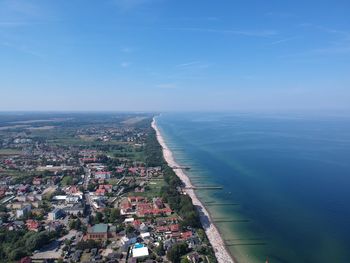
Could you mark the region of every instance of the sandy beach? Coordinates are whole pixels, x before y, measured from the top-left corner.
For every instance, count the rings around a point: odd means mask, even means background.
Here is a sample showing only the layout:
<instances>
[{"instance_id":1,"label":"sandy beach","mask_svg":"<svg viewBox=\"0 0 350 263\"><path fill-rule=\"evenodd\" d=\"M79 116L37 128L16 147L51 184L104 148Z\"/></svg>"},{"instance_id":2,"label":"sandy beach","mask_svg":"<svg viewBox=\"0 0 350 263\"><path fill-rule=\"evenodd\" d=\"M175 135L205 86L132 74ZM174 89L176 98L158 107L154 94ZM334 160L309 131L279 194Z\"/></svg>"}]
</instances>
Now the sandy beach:
<instances>
[{"instance_id":1,"label":"sandy beach","mask_svg":"<svg viewBox=\"0 0 350 263\"><path fill-rule=\"evenodd\" d=\"M204 229L210 242L214 249L216 257L219 263L238 263L233 260L230 254L225 247L224 242L218 230L212 221L209 213L201 202L197 197L194 190L190 189L192 185L190 180L183 170L179 169L175 169L174 171L178 177L182 180L186 187L185 191L191 198L194 205L199 209L201 222ZM152 123L152 127L156 132L157 137L158 141L162 147L163 153L164 158L170 167L179 166L174 159L172 153L167 146L156 124L155 117Z\"/></svg>"}]
</instances>

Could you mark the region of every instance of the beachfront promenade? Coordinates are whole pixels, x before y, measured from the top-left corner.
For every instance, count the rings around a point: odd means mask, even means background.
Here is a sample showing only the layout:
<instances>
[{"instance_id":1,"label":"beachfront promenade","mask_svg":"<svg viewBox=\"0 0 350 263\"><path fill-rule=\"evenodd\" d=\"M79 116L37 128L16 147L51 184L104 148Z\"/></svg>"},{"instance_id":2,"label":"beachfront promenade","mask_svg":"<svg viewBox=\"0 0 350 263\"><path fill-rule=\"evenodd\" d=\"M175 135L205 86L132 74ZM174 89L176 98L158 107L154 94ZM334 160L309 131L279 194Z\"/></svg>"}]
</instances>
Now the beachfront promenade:
<instances>
[{"instance_id":1,"label":"beachfront promenade","mask_svg":"<svg viewBox=\"0 0 350 263\"><path fill-rule=\"evenodd\" d=\"M174 169L174 171L179 178L181 179L185 186L185 191L191 198L193 203L197 208L199 212L202 225L213 248L215 252L215 255L219 263L236 263L231 256L227 250L224 241L221 236L218 230L211 220L210 215L202 203L197 197L194 190L195 188L188 177L182 169ZM152 127L156 132L157 137L158 141L162 147L163 153L164 158L170 167L182 167L176 163L173 157L172 153L167 146L156 124L155 118L154 120L153 118Z\"/></svg>"}]
</instances>

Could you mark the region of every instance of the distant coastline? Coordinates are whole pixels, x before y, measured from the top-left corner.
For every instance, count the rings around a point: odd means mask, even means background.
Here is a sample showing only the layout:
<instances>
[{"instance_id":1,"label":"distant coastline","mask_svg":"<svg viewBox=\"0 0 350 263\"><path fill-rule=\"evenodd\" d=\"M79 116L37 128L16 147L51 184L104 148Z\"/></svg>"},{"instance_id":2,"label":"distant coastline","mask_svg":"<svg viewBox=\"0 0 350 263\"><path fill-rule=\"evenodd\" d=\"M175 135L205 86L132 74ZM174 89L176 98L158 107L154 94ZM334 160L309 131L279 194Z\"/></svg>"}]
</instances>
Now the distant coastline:
<instances>
[{"instance_id":1,"label":"distant coastline","mask_svg":"<svg viewBox=\"0 0 350 263\"><path fill-rule=\"evenodd\" d=\"M214 250L217 259L219 263L238 263L233 258L226 248L224 241L219 231L213 222L209 213L205 207L196 195L194 190L190 188L193 186L189 178L182 169L174 169L174 171L179 178L180 178L187 188L185 190L186 194L188 194L191 198L193 203L198 209L200 213L200 217L201 223ZM156 136L158 141L162 148L164 158L170 167L180 166L174 159L173 154L167 146L164 139L161 134L156 124L155 116L152 122L152 127L156 132Z\"/></svg>"}]
</instances>

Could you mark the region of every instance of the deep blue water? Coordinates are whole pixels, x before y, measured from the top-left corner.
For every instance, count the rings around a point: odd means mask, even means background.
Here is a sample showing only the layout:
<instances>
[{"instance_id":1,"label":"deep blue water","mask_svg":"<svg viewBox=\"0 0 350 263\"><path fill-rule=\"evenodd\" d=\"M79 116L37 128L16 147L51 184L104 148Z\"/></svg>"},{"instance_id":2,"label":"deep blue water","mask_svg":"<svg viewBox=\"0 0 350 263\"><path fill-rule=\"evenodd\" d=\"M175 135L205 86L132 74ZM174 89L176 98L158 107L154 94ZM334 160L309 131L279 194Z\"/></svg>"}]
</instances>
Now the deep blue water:
<instances>
[{"instance_id":1,"label":"deep blue water","mask_svg":"<svg viewBox=\"0 0 350 263\"><path fill-rule=\"evenodd\" d=\"M343 117L294 114L276 115L220 113L211 114L197 113L166 113L157 118L158 125L175 157L180 164L192 166L189 175L195 185L222 185L224 190L199 190L198 195L205 202L224 237L231 252L242 262L265 262L266 257L272 262L350 262L350 118Z\"/></svg>"}]
</instances>

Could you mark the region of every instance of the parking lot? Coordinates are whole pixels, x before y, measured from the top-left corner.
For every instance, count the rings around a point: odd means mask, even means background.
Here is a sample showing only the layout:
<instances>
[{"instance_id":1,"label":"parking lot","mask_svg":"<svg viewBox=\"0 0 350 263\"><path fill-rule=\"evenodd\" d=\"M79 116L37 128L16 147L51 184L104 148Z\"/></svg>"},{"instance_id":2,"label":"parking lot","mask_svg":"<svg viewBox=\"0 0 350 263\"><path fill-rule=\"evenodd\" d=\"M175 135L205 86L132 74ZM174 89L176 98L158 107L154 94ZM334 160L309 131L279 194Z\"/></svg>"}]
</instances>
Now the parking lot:
<instances>
[{"instance_id":1,"label":"parking lot","mask_svg":"<svg viewBox=\"0 0 350 263\"><path fill-rule=\"evenodd\" d=\"M76 237L77 233L77 231L73 230L71 230L68 234L62 237L58 240L52 242L40 250L36 253L33 254L32 259L35 260L53 259L57 259L61 257L63 244L64 240L69 239L73 238L71 237Z\"/></svg>"}]
</instances>

